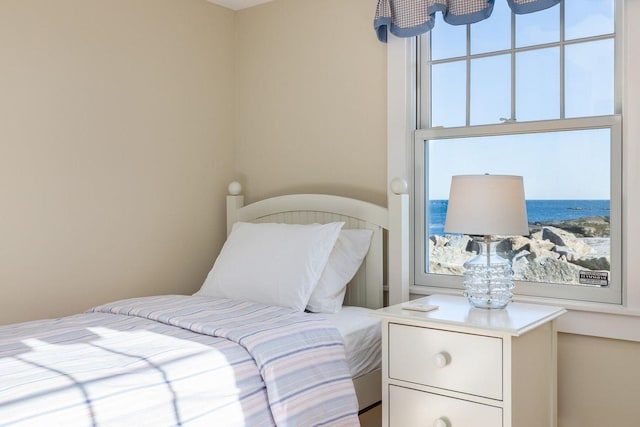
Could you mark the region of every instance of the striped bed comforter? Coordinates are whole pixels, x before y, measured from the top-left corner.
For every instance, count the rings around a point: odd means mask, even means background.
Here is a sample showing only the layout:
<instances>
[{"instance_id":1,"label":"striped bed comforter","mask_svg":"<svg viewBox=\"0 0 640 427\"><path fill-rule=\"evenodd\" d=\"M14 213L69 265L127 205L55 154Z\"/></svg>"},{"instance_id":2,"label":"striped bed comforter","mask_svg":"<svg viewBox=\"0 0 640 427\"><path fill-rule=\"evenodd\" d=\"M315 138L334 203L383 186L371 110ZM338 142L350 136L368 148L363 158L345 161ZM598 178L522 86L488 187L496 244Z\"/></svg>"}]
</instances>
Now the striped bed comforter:
<instances>
[{"instance_id":1,"label":"striped bed comforter","mask_svg":"<svg viewBox=\"0 0 640 427\"><path fill-rule=\"evenodd\" d=\"M319 317L282 308L224 299L174 295L129 299L96 307L88 312L59 319L38 321L0 327L0 426L288 426L358 426L357 402L345 358L341 337L331 325Z\"/></svg>"}]
</instances>

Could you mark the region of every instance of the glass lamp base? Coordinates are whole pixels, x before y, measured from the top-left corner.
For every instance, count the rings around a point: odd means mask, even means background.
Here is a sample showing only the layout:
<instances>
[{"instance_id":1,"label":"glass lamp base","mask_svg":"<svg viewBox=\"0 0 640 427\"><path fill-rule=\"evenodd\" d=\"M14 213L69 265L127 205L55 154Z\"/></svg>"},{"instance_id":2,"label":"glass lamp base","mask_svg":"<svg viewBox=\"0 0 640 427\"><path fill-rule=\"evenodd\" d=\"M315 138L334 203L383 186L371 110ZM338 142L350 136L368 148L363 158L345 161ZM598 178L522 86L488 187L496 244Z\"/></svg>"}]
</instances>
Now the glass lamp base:
<instances>
[{"instance_id":1,"label":"glass lamp base","mask_svg":"<svg viewBox=\"0 0 640 427\"><path fill-rule=\"evenodd\" d=\"M467 297L470 304L474 307L486 309L500 309L506 307L511 300L513 295L511 291L514 286L512 278L513 272L509 261L499 256L495 250L497 242L485 241L478 241L479 249L478 255L464 264L465 270L464 274L465 278L464 284L465 288L463 295Z\"/></svg>"}]
</instances>

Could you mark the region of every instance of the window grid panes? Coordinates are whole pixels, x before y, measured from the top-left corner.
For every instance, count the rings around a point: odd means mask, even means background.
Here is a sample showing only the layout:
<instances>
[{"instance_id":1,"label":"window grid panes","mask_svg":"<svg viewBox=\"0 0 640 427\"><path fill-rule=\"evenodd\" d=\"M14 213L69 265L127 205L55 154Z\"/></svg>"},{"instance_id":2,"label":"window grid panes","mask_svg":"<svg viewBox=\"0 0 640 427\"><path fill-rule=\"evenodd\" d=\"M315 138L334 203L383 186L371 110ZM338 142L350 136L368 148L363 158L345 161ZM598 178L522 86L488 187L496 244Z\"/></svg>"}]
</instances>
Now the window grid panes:
<instances>
[{"instance_id":1,"label":"window grid panes","mask_svg":"<svg viewBox=\"0 0 640 427\"><path fill-rule=\"evenodd\" d=\"M541 120L614 114L614 51L613 0L588 0L588 4L597 3L590 14L574 4L582 0L566 0L556 6L540 12L524 15L512 15L506 3L496 2L494 13L489 19L475 24L455 27L439 21L431 32L422 37L422 86L425 90L421 96L421 127L451 126L446 117L459 114L459 93L463 91L458 85L465 84L469 113L463 126L499 123L506 120ZM552 109L540 107L540 114L532 115L532 111L525 108L521 116L518 107L523 105L518 96L526 96L525 86L529 87L529 94L539 88L549 93L554 90L553 98L556 102ZM474 64L480 64L498 56L508 58L511 64L508 68L495 68L502 74L496 75L483 71L473 72ZM437 72L447 63L466 61L468 72L464 84L458 75L455 83L445 74ZM517 83L522 77L522 70L529 70L526 61L537 54L543 61L535 63L538 79L553 79L550 85L528 80L523 84ZM430 93L443 92L443 88L454 83L457 88L453 102L443 95L431 98ZM511 86L509 92L510 102L505 105L503 89L507 79ZM495 96L487 97L485 91L489 91ZM570 27L566 20L573 18ZM485 96L478 100L479 93ZM565 114L565 105L569 107Z\"/></svg>"}]
</instances>

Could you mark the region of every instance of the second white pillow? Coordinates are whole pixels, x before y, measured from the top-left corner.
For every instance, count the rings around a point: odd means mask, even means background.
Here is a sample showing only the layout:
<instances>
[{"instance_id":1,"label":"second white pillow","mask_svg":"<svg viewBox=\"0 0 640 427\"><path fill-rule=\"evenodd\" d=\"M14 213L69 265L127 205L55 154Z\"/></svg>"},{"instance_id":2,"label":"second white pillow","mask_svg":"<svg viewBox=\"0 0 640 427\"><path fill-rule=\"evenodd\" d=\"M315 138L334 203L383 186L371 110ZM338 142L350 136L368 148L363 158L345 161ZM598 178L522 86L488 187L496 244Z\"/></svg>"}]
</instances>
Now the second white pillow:
<instances>
[{"instance_id":1,"label":"second white pillow","mask_svg":"<svg viewBox=\"0 0 640 427\"><path fill-rule=\"evenodd\" d=\"M305 310L318 313L336 313L341 310L348 282L354 277L368 251L373 231L366 229L346 229L341 231L324 270L317 285L313 291Z\"/></svg>"}]
</instances>

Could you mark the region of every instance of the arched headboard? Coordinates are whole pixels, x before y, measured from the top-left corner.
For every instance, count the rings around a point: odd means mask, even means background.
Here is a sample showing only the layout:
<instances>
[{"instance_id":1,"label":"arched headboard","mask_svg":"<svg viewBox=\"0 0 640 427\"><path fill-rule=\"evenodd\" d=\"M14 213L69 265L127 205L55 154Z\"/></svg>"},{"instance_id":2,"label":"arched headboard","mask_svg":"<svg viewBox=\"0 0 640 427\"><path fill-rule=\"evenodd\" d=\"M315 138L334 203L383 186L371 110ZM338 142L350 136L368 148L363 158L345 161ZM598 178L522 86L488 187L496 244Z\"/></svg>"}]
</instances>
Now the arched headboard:
<instances>
[{"instance_id":1,"label":"arched headboard","mask_svg":"<svg viewBox=\"0 0 640 427\"><path fill-rule=\"evenodd\" d=\"M300 224L325 223L344 220L346 229L369 229L373 232L371 246L360 269L348 286L344 304L373 308L383 307L383 288L385 280L384 255L385 232L389 227L389 216L387 208L364 201L339 196L315 194L298 194L273 197L245 205L240 185L235 182L228 185L231 194L227 196L227 232L229 233L234 223L239 221L248 222L270 222Z\"/></svg>"}]
</instances>

